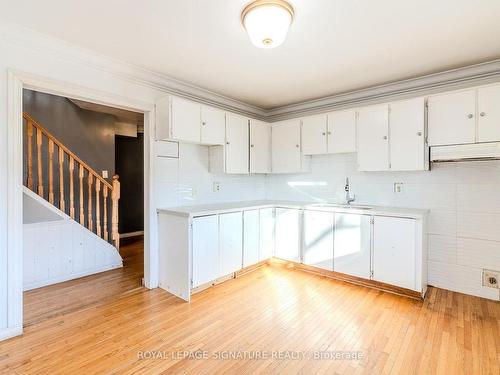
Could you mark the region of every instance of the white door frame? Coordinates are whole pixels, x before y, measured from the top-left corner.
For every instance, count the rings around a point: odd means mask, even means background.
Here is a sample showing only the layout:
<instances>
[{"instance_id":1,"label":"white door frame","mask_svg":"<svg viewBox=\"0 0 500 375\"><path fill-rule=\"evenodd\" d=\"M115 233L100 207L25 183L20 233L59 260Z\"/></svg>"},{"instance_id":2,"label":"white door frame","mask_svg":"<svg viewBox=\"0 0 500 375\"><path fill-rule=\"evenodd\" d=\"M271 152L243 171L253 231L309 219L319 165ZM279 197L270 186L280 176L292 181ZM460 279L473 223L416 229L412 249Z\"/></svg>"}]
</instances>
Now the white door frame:
<instances>
[{"instance_id":1,"label":"white door frame","mask_svg":"<svg viewBox=\"0 0 500 375\"><path fill-rule=\"evenodd\" d=\"M150 229L157 227L156 207L154 201L153 185L154 177L154 131L155 125L154 104L148 103L93 89L14 70L8 70L8 131L7 135L8 153L8 170L7 193L8 197L7 216L8 233L7 242L7 331L14 335L22 334L23 318L23 217L23 128L22 111L23 89L29 89L47 93L144 113L144 279L146 287L151 289L158 287L158 262L157 231Z\"/></svg>"}]
</instances>

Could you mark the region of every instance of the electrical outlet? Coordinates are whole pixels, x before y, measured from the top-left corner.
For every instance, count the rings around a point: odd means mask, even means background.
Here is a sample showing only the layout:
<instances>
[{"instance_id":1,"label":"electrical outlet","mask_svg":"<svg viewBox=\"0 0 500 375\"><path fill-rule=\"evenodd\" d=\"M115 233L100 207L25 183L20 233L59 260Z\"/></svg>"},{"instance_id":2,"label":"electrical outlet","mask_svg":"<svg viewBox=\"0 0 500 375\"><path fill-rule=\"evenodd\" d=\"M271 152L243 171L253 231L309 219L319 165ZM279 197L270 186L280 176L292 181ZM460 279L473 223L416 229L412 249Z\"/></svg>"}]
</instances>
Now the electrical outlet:
<instances>
[{"instance_id":1,"label":"electrical outlet","mask_svg":"<svg viewBox=\"0 0 500 375\"><path fill-rule=\"evenodd\" d=\"M394 193L399 194L404 192L404 184L401 182L395 182L394 185Z\"/></svg>"},{"instance_id":2,"label":"electrical outlet","mask_svg":"<svg viewBox=\"0 0 500 375\"><path fill-rule=\"evenodd\" d=\"M500 272L496 271L489 270L483 269L483 286L489 287L492 288L499 289L499 281L500 283L499 276Z\"/></svg>"},{"instance_id":3,"label":"electrical outlet","mask_svg":"<svg viewBox=\"0 0 500 375\"><path fill-rule=\"evenodd\" d=\"M107 170L103 170L102 173L102 177L106 179L108 178L108 172Z\"/></svg>"},{"instance_id":4,"label":"electrical outlet","mask_svg":"<svg viewBox=\"0 0 500 375\"><path fill-rule=\"evenodd\" d=\"M219 192L221 187L220 188L220 183L218 182L213 182L213 192Z\"/></svg>"}]
</instances>

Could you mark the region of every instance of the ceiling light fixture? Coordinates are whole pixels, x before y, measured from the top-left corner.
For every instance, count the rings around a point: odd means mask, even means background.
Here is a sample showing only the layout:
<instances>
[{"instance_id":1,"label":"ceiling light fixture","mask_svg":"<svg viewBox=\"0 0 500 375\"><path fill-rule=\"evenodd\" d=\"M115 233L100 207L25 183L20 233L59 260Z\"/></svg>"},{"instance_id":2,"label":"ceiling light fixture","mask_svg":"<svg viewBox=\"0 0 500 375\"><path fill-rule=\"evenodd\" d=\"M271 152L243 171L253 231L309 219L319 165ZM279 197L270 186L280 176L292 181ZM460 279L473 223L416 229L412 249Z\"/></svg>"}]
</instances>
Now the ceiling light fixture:
<instances>
[{"instance_id":1,"label":"ceiling light fixture","mask_svg":"<svg viewBox=\"0 0 500 375\"><path fill-rule=\"evenodd\" d=\"M289 3L283 0L255 0L246 6L241 13L241 21L249 36L251 41L256 47L263 48L274 48L282 44L285 40L290 26L294 18L294 9Z\"/></svg>"}]
</instances>

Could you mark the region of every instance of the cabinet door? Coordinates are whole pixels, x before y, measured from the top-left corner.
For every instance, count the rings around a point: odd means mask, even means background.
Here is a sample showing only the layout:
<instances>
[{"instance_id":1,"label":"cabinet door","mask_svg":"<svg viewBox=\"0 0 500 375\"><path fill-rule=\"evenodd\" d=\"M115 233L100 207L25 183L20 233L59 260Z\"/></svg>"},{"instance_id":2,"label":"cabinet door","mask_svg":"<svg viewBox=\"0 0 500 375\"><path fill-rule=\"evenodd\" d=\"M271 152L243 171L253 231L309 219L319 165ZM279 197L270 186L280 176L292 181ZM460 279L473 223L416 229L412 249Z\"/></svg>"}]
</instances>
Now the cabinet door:
<instances>
[{"instance_id":1,"label":"cabinet door","mask_svg":"<svg viewBox=\"0 0 500 375\"><path fill-rule=\"evenodd\" d=\"M370 277L371 232L370 216L344 213L335 213L335 220L334 245L334 271L367 279Z\"/></svg>"},{"instance_id":2,"label":"cabinet door","mask_svg":"<svg viewBox=\"0 0 500 375\"><path fill-rule=\"evenodd\" d=\"M300 225L299 221L300 217L300 211L296 209L276 208L275 213L275 256L279 258L296 262L300 262Z\"/></svg>"},{"instance_id":3,"label":"cabinet door","mask_svg":"<svg viewBox=\"0 0 500 375\"><path fill-rule=\"evenodd\" d=\"M226 114L226 135L225 158L225 169L226 173L245 174L249 173L249 139L248 120L247 118L231 114Z\"/></svg>"},{"instance_id":4,"label":"cabinet door","mask_svg":"<svg viewBox=\"0 0 500 375\"><path fill-rule=\"evenodd\" d=\"M347 153L356 152L356 111L352 110L347 111L343 111L330 113L328 116L328 129L327 133L328 147L328 153Z\"/></svg>"},{"instance_id":5,"label":"cabinet door","mask_svg":"<svg viewBox=\"0 0 500 375\"><path fill-rule=\"evenodd\" d=\"M327 115L321 115L319 116L315 116L307 117L302 120L302 153L305 155L326 154L328 152L327 147Z\"/></svg>"},{"instance_id":6,"label":"cabinet door","mask_svg":"<svg viewBox=\"0 0 500 375\"><path fill-rule=\"evenodd\" d=\"M334 229L334 214L331 212L325 212L309 210L305 210L304 213L303 223L304 243L304 258L303 260L305 264L328 270L333 271L333 251Z\"/></svg>"},{"instance_id":7,"label":"cabinet door","mask_svg":"<svg viewBox=\"0 0 500 375\"><path fill-rule=\"evenodd\" d=\"M250 173L271 173L271 127L269 124L255 120L250 120Z\"/></svg>"},{"instance_id":8,"label":"cabinet door","mask_svg":"<svg viewBox=\"0 0 500 375\"><path fill-rule=\"evenodd\" d=\"M291 120L274 124L272 127L272 173L296 173L301 172L302 167L301 162L301 151L300 147L301 135L301 129L300 120Z\"/></svg>"},{"instance_id":9,"label":"cabinet door","mask_svg":"<svg viewBox=\"0 0 500 375\"><path fill-rule=\"evenodd\" d=\"M259 209L259 216L260 238L259 261L263 261L273 257L274 253L275 236L274 235L275 231L274 212L274 208Z\"/></svg>"},{"instance_id":10,"label":"cabinet door","mask_svg":"<svg viewBox=\"0 0 500 375\"><path fill-rule=\"evenodd\" d=\"M260 236L259 210L250 210L248 211L244 211L243 216L243 228L244 232L243 237L243 267L247 267L259 262Z\"/></svg>"},{"instance_id":11,"label":"cabinet door","mask_svg":"<svg viewBox=\"0 0 500 375\"><path fill-rule=\"evenodd\" d=\"M242 269L243 245L243 223L242 212L233 212L235 213L220 214L219 217L220 264L219 276L225 276Z\"/></svg>"},{"instance_id":12,"label":"cabinet door","mask_svg":"<svg viewBox=\"0 0 500 375\"><path fill-rule=\"evenodd\" d=\"M361 108L358 113L357 132L357 146L358 170L363 171L384 171L389 169L389 143L388 138L389 134L388 119L388 105Z\"/></svg>"},{"instance_id":13,"label":"cabinet door","mask_svg":"<svg viewBox=\"0 0 500 375\"><path fill-rule=\"evenodd\" d=\"M475 90L470 90L429 97L428 102L428 143L430 146L439 145L446 145L475 143L476 121L475 115L476 111L476 94Z\"/></svg>"},{"instance_id":14,"label":"cabinet door","mask_svg":"<svg viewBox=\"0 0 500 375\"><path fill-rule=\"evenodd\" d=\"M390 158L391 170L398 171L423 170L427 169L425 153L425 103L423 98L418 98L414 99L390 104L390 112L389 116L390 124Z\"/></svg>"},{"instance_id":15,"label":"cabinet door","mask_svg":"<svg viewBox=\"0 0 500 375\"><path fill-rule=\"evenodd\" d=\"M211 107L205 106L201 106L201 143L209 145L223 145L225 142L225 113L222 111Z\"/></svg>"},{"instance_id":16,"label":"cabinet door","mask_svg":"<svg viewBox=\"0 0 500 375\"><path fill-rule=\"evenodd\" d=\"M500 85L496 85L485 87L478 89L478 130L477 135L478 137L477 142L487 142L500 141Z\"/></svg>"},{"instance_id":17,"label":"cabinet door","mask_svg":"<svg viewBox=\"0 0 500 375\"><path fill-rule=\"evenodd\" d=\"M415 220L411 219L387 217L380 217L376 216L374 220L373 259L373 279L381 282L409 289L416 290L416 265L415 261L416 251L416 225Z\"/></svg>"},{"instance_id":18,"label":"cabinet door","mask_svg":"<svg viewBox=\"0 0 500 375\"><path fill-rule=\"evenodd\" d=\"M200 105L194 102L175 97L171 97L171 114L170 118L171 122L171 138L178 141L195 142L200 142Z\"/></svg>"},{"instance_id":19,"label":"cabinet door","mask_svg":"<svg viewBox=\"0 0 500 375\"><path fill-rule=\"evenodd\" d=\"M192 282L194 288L212 281L216 279L219 275L219 240L218 215L209 215L211 216L198 217L193 219L192 236Z\"/></svg>"}]
</instances>

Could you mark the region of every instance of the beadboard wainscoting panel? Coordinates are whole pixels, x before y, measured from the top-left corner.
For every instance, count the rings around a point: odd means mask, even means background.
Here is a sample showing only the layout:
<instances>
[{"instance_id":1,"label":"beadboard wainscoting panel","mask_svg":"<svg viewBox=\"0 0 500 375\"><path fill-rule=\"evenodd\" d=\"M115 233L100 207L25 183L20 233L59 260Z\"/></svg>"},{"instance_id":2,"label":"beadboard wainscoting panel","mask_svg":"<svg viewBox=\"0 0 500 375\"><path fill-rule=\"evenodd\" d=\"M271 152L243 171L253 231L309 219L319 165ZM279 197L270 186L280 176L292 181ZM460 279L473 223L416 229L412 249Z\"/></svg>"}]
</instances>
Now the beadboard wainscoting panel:
<instances>
[{"instance_id":1,"label":"beadboard wainscoting panel","mask_svg":"<svg viewBox=\"0 0 500 375\"><path fill-rule=\"evenodd\" d=\"M454 236L447 236L430 234L428 239L429 243L429 260L454 264L457 263L457 238Z\"/></svg>"},{"instance_id":2,"label":"beadboard wainscoting panel","mask_svg":"<svg viewBox=\"0 0 500 375\"><path fill-rule=\"evenodd\" d=\"M500 214L472 212L461 212L459 211L457 215L457 233L459 237L472 238L496 241L500 241Z\"/></svg>"},{"instance_id":3,"label":"beadboard wainscoting panel","mask_svg":"<svg viewBox=\"0 0 500 375\"><path fill-rule=\"evenodd\" d=\"M345 178L349 177L352 191L356 196L356 204L384 205L398 207L409 207L429 209L428 241L429 253L429 285L498 300L499 296L498 290L482 287L482 268L500 271L498 260L500 249L494 241L500 241L500 161L463 162L457 163L433 163L430 171L408 172L357 172L356 167L356 154L312 156L311 174L268 176L267 199L285 199L323 201L343 203ZM403 192L394 193L394 183L403 183Z\"/></svg>"},{"instance_id":4,"label":"beadboard wainscoting panel","mask_svg":"<svg viewBox=\"0 0 500 375\"><path fill-rule=\"evenodd\" d=\"M500 270L500 242L465 238L459 238L457 245L457 263L464 266L468 266L486 269Z\"/></svg>"}]
</instances>

